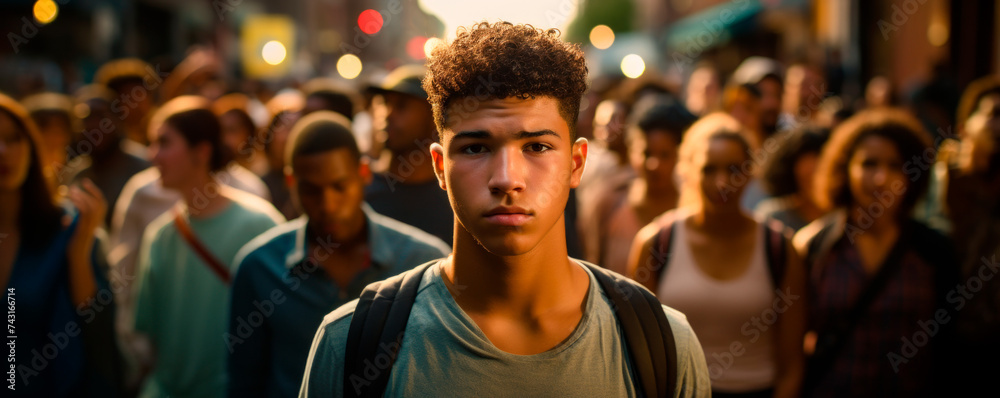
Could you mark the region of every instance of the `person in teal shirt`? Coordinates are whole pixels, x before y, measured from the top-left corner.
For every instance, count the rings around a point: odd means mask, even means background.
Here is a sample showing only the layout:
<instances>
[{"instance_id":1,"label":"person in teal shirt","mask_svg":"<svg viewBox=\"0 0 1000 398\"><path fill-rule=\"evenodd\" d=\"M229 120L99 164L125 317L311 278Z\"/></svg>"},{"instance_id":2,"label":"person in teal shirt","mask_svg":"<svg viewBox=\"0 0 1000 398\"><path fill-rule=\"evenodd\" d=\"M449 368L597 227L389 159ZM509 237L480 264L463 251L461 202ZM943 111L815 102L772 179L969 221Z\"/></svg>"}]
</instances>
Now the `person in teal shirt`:
<instances>
[{"instance_id":1,"label":"person in teal shirt","mask_svg":"<svg viewBox=\"0 0 1000 398\"><path fill-rule=\"evenodd\" d=\"M447 258L427 263L402 335L396 362L387 369L377 356L345 381L347 335L359 301L349 302L326 317L314 337L300 390L299 397L341 396L356 393L380 394L380 389L362 390L387 371L385 397L562 396L628 397L643 395L637 366L632 363L614 306L590 269L568 255L564 213L571 189L577 187L586 162L587 140L576 137L575 127L586 82L586 62L578 47L560 40L554 32L523 25L484 22L461 32L450 45L435 48L424 82L442 141L430 146L434 170L440 187L447 191L454 214L453 251ZM696 336L682 313L661 305L672 335L677 355L657 358L676 370L673 397L708 397L711 393L706 360ZM388 358L396 348L379 346L381 358Z\"/></svg>"},{"instance_id":2,"label":"person in teal shirt","mask_svg":"<svg viewBox=\"0 0 1000 398\"><path fill-rule=\"evenodd\" d=\"M178 207L161 215L148 226L144 234L137 277L134 328L149 337L155 350L154 366L140 393L144 397L220 397L225 395L225 367L226 351L222 336L226 329L229 289L228 277L234 270L229 268L239 249L250 240L285 220L271 204L250 194L223 186L213 178L212 172L222 168L229 162L221 144L221 129L205 98L183 95L168 102L163 108L170 114L154 133L154 165L160 170L162 186L182 192L184 202ZM205 250L197 251L183 234L187 229ZM220 270L210 268L212 263L219 265Z\"/></svg>"},{"instance_id":3,"label":"person in teal shirt","mask_svg":"<svg viewBox=\"0 0 1000 398\"><path fill-rule=\"evenodd\" d=\"M346 118L331 111L317 111L301 119L292 129L286 158L293 196L305 215L274 228L247 244L236 257L238 267L232 290L229 326L225 339L228 350L229 397L289 397L297 394L314 332L326 314L358 296L366 285L404 272L422 263L447 256L451 248L438 238L417 228L379 214L363 202L364 186L371 180L371 173L362 158Z\"/></svg>"}]
</instances>

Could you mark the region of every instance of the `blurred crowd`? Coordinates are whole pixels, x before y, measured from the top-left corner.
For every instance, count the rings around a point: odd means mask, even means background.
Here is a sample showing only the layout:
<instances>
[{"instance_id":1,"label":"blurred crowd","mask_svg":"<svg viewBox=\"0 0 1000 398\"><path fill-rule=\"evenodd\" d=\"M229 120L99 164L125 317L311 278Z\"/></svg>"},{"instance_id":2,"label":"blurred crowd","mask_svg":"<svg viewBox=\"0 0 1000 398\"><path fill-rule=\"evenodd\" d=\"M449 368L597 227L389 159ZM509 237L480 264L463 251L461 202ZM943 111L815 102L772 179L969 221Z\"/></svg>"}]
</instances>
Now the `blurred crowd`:
<instances>
[{"instance_id":1,"label":"blurred crowd","mask_svg":"<svg viewBox=\"0 0 1000 398\"><path fill-rule=\"evenodd\" d=\"M448 254L455 226L450 199L435 177L428 147L439 139L417 64L401 66L366 85L321 76L269 90L251 82L227 82L212 54L198 50L168 71L139 59L118 59L101 66L90 83L67 91L0 95L0 277L16 302L18 394L26 396L288 396L297 393L310 342L324 315L356 297L364 285ZM756 57L747 58L733 71L721 71L708 63L698 64L680 87L650 72L639 78L595 76L582 106L576 133L590 140L584 177L567 204L565 216L570 255L634 278L687 316L705 351L715 395L768 396L783 383L802 384L806 396L920 396L988 389L1000 355L1000 284L994 280L1000 248L1000 76L987 76L949 92L933 82L904 99L884 76L870 79L862 99L848 102L839 95L830 71L818 65ZM267 265L272 273L242 271L251 261ZM346 148L346 157L319 158L314 154ZM350 132L316 137L317 128Z\"/></svg>"}]
</instances>

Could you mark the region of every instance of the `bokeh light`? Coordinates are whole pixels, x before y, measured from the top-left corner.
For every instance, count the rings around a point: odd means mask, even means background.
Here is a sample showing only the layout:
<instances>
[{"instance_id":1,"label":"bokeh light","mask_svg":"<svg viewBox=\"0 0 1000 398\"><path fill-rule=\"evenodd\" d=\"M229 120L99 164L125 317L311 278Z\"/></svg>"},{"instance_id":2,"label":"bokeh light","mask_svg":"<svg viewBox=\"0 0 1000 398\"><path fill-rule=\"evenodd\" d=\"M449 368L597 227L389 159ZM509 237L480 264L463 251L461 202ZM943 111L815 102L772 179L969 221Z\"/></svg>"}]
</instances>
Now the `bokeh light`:
<instances>
[{"instance_id":1,"label":"bokeh light","mask_svg":"<svg viewBox=\"0 0 1000 398\"><path fill-rule=\"evenodd\" d=\"M621 65L621 69L624 75L629 78L637 78L642 75L645 69L645 65L643 60L638 54L628 54L622 60Z\"/></svg>"},{"instance_id":2,"label":"bokeh light","mask_svg":"<svg viewBox=\"0 0 1000 398\"><path fill-rule=\"evenodd\" d=\"M40 24L47 24L53 21L58 16L58 6L53 0L38 0L33 7L33 16Z\"/></svg>"},{"instance_id":3,"label":"bokeh light","mask_svg":"<svg viewBox=\"0 0 1000 398\"><path fill-rule=\"evenodd\" d=\"M280 41L272 40L264 44L262 48L261 55L265 62L271 65L277 65L285 60L287 53L285 46Z\"/></svg>"},{"instance_id":4,"label":"bokeh light","mask_svg":"<svg viewBox=\"0 0 1000 398\"><path fill-rule=\"evenodd\" d=\"M337 71L344 79L353 79L359 76L362 70L362 62L358 57L352 54L345 54L337 61Z\"/></svg>"},{"instance_id":5,"label":"bokeh light","mask_svg":"<svg viewBox=\"0 0 1000 398\"><path fill-rule=\"evenodd\" d=\"M424 53L427 58L430 58L433 51L438 45L444 44L444 41L436 37L432 37L427 40L424 44L423 49Z\"/></svg>"},{"instance_id":6,"label":"bokeh light","mask_svg":"<svg viewBox=\"0 0 1000 398\"><path fill-rule=\"evenodd\" d=\"M363 32L370 35L379 32L383 25L383 16L377 11L369 8L361 13L358 18L358 26Z\"/></svg>"},{"instance_id":7,"label":"bokeh light","mask_svg":"<svg viewBox=\"0 0 1000 398\"><path fill-rule=\"evenodd\" d=\"M424 49L425 43L429 40L425 37L421 36L415 36L408 41L406 47L407 54L413 59L420 60L426 58L426 55Z\"/></svg>"},{"instance_id":8,"label":"bokeh light","mask_svg":"<svg viewBox=\"0 0 1000 398\"><path fill-rule=\"evenodd\" d=\"M615 35L612 29L606 25L596 25L591 31L589 36L591 44L596 48L601 50L609 48L614 43Z\"/></svg>"}]
</instances>

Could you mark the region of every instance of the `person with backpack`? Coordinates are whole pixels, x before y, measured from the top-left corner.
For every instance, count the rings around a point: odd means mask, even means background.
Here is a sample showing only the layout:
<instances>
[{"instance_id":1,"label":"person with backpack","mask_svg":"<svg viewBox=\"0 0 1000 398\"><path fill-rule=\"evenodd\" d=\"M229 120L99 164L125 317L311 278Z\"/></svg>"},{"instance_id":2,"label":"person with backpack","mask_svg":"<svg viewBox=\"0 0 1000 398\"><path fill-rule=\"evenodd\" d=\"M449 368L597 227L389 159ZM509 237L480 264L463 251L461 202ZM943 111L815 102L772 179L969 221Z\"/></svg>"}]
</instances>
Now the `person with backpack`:
<instances>
[{"instance_id":1,"label":"person with backpack","mask_svg":"<svg viewBox=\"0 0 1000 398\"><path fill-rule=\"evenodd\" d=\"M814 188L818 206L830 213L803 228L794 236L794 245L805 261L808 281L809 335L806 340L807 362L803 397L880 397L891 396L924 397L954 395L956 384L949 371L965 365L964 353L956 353L951 349L954 321L952 310L961 310L969 292L958 281L957 257L952 242L940 233L913 219L912 212L919 198L927 192L930 171L913 162L933 153L931 138L916 119L904 110L885 108L860 112L835 129L820 156Z\"/></svg>"},{"instance_id":2,"label":"person with backpack","mask_svg":"<svg viewBox=\"0 0 1000 398\"><path fill-rule=\"evenodd\" d=\"M804 272L790 242L791 232L775 220L756 220L740 206L740 198L751 176L742 174L750 162L750 133L735 119L723 113L714 113L705 116L689 128L680 145L677 168L682 178L679 209L668 211L637 233L629 258L629 276L655 292L660 302L684 312L702 344L715 397L796 397L801 383L803 363L802 343L805 331Z\"/></svg>"},{"instance_id":3,"label":"person with backpack","mask_svg":"<svg viewBox=\"0 0 1000 398\"><path fill-rule=\"evenodd\" d=\"M254 239L241 249L233 263L238 266L232 289L228 331L224 336L228 353L228 397L293 397L298 390L313 334L327 313L356 298L367 284L396 275L427 261L445 257L451 248L435 236L377 213L363 201L364 187L372 175L358 148L347 118L335 112L320 110L309 114L296 123L289 138L286 156L286 171L295 201L305 215L273 228Z\"/></svg>"},{"instance_id":4,"label":"person with backpack","mask_svg":"<svg viewBox=\"0 0 1000 398\"><path fill-rule=\"evenodd\" d=\"M661 305L649 291L622 276L568 257L563 215L571 188L577 186L586 160L587 142L573 132L588 73L580 47L559 40L558 32L502 22L482 23L461 31L452 44L434 49L423 86L427 89L442 142L431 146L435 174L442 189L447 191L455 216L453 250L449 257L424 264L415 269L367 287L360 298L327 315L314 338L299 396L588 396L709 397L708 375L700 345L682 313Z\"/></svg>"}]
</instances>

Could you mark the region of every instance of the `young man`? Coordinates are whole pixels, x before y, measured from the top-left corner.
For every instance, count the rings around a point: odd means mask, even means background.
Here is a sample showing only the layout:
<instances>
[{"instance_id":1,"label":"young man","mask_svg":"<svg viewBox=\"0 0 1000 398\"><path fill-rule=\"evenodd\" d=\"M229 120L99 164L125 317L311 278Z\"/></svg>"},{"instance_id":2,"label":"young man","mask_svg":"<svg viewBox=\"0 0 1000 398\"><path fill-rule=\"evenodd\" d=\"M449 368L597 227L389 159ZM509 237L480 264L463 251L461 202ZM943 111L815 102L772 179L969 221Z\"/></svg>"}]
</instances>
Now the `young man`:
<instances>
[{"instance_id":1,"label":"young man","mask_svg":"<svg viewBox=\"0 0 1000 398\"><path fill-rule=\"evenodd\" d=\"M305 216L273 228L250 242L238 254L234 263L239 266L232 289L229 331L224 337L229 353L229 397L265 396L293 397L298 390L313 334L326 314L358 296L367 284L399 274L425 262L447 256L450 248L438 238L375 212L363 202L364 186L372 179L367 163L363 162L346 118L331 111L316 111L297 122L289 139L286 172L293 195Z\"/></svg>"},{"instance_id":2,"label":"young man","mask_svg":"<svg viewBox=\"0 0 1000 398\"><path fill-rule=\"evenodd\" d=\"M482 23L460 34L450 46L434 51L425 83L442 140L431 147L435 171L441 188L446 189L455 215L453 252L448 258L425 265L404 332L400 335L395 363L387 366L383 352L360 374L344 370L360 359L349 352L354 313L372 323L376 307L359 307L356 300L327 315L315 336L299 396L337 396L380 392L365 389L382 375L387 375L385 396L472 396L504 394L582 396L638 396L642 389L635 370L645 368L632 362L616 314L635 309L612 305L608 296L619 296L600 287L595 272L604 272L567 257L564 212L571 188L578 185L587 154L587 140L575 138L574 128L586 83L587 65L578 47L560 41L555 32L501 22L494 24ZM676 347L673 396L709 396L707 366L698 341L681 313L658 304L647 308L653 319L662 307ZM650 358L663 364L671 356ZM385 325L397 324L399 320L390 316Z\"/></svg>"}]
</instances>

